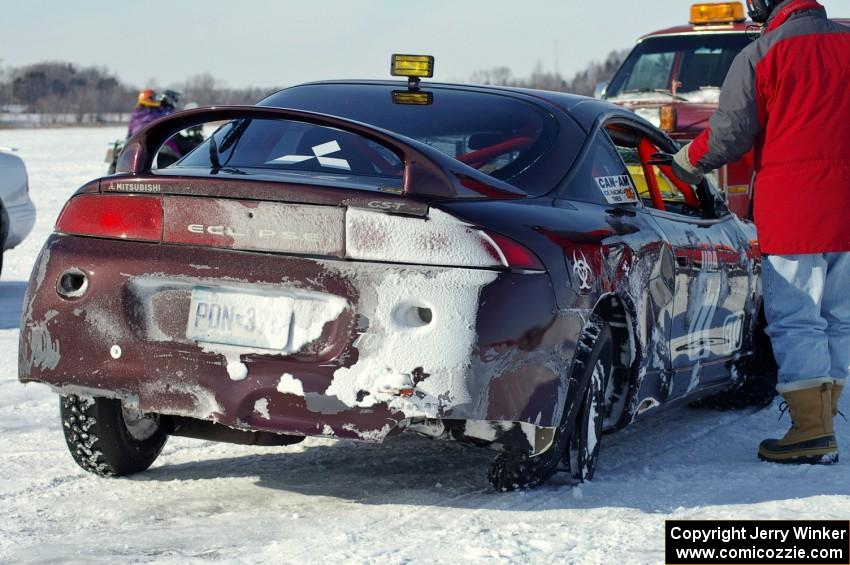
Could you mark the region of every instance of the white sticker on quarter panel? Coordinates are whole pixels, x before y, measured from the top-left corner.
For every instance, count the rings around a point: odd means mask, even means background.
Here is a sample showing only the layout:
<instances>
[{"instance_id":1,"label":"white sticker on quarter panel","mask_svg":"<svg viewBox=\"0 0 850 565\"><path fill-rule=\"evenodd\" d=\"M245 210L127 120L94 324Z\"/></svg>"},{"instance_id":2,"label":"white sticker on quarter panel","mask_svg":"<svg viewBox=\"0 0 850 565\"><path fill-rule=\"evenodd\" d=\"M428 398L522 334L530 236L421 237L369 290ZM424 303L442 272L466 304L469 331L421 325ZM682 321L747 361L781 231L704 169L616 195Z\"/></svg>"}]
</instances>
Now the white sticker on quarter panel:
<instances>
[{"instance_id":1,"label":"white sticker on quarter panel","mask_svg":"<svg viewBox=\"0 0 850 565\"><path fill-rule=\"evenodd\" d=\"M612 204L637 202L637 195L629 175L621 175L617 176L595 177L594 180L608 203Z\"/></svg>"}]
</instances>

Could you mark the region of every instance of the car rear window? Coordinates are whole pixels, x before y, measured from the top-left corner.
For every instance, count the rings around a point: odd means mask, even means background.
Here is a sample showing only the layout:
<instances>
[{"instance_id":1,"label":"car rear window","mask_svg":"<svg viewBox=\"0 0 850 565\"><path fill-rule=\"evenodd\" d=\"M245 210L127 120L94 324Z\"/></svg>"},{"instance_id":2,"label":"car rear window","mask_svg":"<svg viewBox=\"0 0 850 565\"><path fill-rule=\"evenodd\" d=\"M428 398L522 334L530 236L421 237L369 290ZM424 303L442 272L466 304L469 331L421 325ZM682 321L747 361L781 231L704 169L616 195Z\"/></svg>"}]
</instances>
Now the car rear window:
<instances>
[{"instance_id":1,"label":"car rear window","mask_svg":"<svg viewBox=\"0 0 850 565\"><path fill-rule=\"evenodd\" d=\"M219 126L201 146L169 168L193 168L214 169L233 174L305 174L313 178L323 175L334 175L402 179L403 164L397 155L386 147L357 135L335 129L289 120L263 119L241 119L227 122Z\"/></svg>"},{"instance_id":2,"label":"car rear window","mask_svg":"<svg viewBox=\"0 0 850 565\"><path fill-rule=\"evenodd\" d=\"M422 89L432 95L431 103L426 105L398 104L392 97L392 87L378 84L357 84L326 83L299 86L281 91L262 101L260 105L311 111L338 116L377 126L406 136L430 146L493 177L513 184L532 194L547 192L553 186L533 182L531 172L538 161L551 148L558 133L558 122L550 113L538 106L508 95L446 88ZM316 166L315 161L305 161L291 166L298 167L305 163L312 167ZM564 165L569 166L571 156L564 155Z\"/></svg>"}]
</instances>

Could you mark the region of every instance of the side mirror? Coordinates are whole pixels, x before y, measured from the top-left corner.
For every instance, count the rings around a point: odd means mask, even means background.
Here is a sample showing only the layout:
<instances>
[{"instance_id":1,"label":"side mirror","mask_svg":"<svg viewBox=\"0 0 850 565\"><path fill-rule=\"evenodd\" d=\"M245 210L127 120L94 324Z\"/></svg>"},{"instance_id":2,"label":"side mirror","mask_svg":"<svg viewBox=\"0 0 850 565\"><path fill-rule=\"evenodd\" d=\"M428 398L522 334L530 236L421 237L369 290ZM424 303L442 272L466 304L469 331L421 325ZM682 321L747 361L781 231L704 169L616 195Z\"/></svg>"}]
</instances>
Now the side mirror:
<instances>
[{"instance_id":1,"label":"side mirror","mask_svg":"<svg viewBox=\"0 0 850 565\"><path fill-rule=\"evenodd\" d=\"M597 84L594 91L594 98L598 99L602 99L606 96L607 90L609 83L606 81Z\"/></svg>"}]
</instances>

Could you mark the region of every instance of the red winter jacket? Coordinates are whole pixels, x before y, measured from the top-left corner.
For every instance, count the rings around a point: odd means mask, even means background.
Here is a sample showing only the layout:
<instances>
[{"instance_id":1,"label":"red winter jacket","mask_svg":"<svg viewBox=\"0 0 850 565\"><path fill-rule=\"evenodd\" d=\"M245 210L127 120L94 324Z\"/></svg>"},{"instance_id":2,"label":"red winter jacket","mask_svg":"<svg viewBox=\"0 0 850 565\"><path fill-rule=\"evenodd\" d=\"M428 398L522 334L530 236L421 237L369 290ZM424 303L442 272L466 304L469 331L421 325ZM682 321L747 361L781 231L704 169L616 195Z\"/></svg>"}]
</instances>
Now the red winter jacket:
<instances>
[{"instance_id":1,"label":"red winter jacket","mask_svg":"<svg viewBox=\"0 0 850 565\"><path fill-rule=\"evenodd\" d=\"M754 211L761 249L765 253L783 255L850 251L850 29L827 19L825 9L815 0L787 0L772 15L762 36L744 49L733 62L722 89L718 111L711 117L710 126L690 146L688 155L691 162L707 171L737 160L751 148L755 148L755 194Z\"/></svg>"}]
</instances>

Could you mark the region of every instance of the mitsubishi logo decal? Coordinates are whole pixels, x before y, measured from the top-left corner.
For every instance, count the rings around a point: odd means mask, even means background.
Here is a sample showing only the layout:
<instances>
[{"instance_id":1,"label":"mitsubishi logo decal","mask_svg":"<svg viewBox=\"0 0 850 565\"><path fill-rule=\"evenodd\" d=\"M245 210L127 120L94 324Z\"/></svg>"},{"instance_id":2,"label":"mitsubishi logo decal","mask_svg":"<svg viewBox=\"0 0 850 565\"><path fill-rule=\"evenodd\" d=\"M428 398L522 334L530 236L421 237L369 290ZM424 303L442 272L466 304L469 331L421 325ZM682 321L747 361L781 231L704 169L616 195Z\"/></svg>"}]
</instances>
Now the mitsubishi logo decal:
<instances>
[{"instance_id":1,"label":"mitsubishi logo decal","mask_svg":"<svg viewBox=\"0 0 850 565\"><path fill-rule=\"evenodd\" d=\"M321 166L326 167L340 169L350 171L351 168L347 160L339 158L326 157L342 150L336 140L328 142L312 147L313 155L286 155L279 157L267 162L268 163L276 163L293 164L307 161L315 158Z\"/></svg>"}]
</instances>

